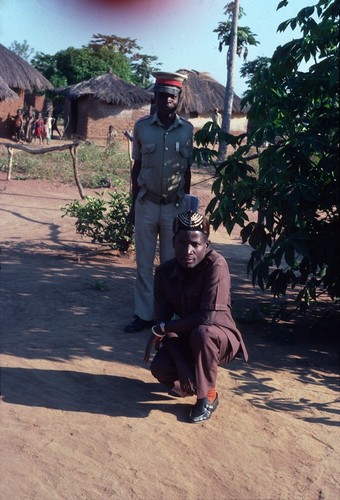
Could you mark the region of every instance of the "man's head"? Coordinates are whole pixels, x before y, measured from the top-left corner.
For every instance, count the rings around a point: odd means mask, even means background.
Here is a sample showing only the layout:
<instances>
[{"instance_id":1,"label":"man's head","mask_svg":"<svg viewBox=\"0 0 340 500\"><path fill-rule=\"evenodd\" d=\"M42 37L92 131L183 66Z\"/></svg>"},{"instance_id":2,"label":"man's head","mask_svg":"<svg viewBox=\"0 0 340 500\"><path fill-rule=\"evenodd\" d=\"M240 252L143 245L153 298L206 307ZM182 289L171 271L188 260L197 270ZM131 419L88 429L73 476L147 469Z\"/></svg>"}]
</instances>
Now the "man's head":
<instances>
[{"instance_id":1,"label":"man's head","mask_svg":"<svg viewBox=\"0 0 340 500\"><path fill-rule=\"evenodd\" d=\"M208 218L192 211L188 211L180 214L174 219L173 228L173 241L176 259L179 265L185 269L190 270L196 267L204 258L209 248L210 244L209 237L210 227Z\"/></svg>"},{"instance_id":2,"label":"man's head","mask_svg":"<svg viewBox=\"0 0 340 500\"><path fill-rule=\"evenodd\" d=\"M182 91L183 83L188 76L179 73L159 72L152 73L156 80L155 85L154 83L155 100L156 107L159 114L165 114L174 113L177 109L179 102L180 95Z\"/></svg>"},{"instance_id":3,"label":"man's head","mask_svg":"<svg viewBox=\"0 0 340 500\"><path fill-rule=\"evenodd\" d=\"M187 75L182 74L178 73L162 72L153 72L152 74L156 80L154 86L154 91L157 95L158 92L163 93L167 93L167 94L179 96L182 90L183 82L187 79Z\"/></svg>"}]
</instances>

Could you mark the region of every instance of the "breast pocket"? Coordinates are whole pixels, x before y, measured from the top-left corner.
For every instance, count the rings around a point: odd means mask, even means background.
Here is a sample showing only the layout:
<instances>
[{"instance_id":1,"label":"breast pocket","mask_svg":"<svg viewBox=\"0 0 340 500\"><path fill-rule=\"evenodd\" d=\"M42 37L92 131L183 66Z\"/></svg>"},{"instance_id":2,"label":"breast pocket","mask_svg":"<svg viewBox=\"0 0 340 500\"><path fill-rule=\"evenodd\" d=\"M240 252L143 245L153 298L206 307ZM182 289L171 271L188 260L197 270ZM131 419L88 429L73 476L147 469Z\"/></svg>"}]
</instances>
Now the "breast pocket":
<instances>
[{"instance_id":1,"label":"breast pocket","mask_svg":"<svg viewBox=\"0 0 340 500\"><path fill-rule=\"evenodd\" d=\"M149 168L153 167L153 160L156 149L156 145L155 143L151 143L149 144L145 144L141 147L142 161L142 167L145 168Z\"/></svg>"},{"instance_id":2,"label":"breast pocket","mask_svg":"<svg viewBox=\"0 0 340 500\"><path fill-rule=\"evenodd\" d=\"M177 153L177 160L175 168L177 169L177 172L181 172L181 173L186 170L189 162L190 151L189 147L185 146L180 146L179 150Z\"/></svg>"}]
</instances>

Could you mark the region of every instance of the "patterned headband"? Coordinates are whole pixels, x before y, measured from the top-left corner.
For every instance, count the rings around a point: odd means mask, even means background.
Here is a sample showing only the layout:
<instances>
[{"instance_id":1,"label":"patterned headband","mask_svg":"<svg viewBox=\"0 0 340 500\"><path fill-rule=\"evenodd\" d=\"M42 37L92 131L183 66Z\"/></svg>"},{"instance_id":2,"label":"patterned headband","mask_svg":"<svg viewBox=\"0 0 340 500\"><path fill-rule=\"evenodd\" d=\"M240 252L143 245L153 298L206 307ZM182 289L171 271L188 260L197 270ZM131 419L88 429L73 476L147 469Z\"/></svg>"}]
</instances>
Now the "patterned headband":
<instances>
[{"instance_id":1,"label":"patterned headband","mask_svg":"<svg viewBox=\"0 0 340 500\"><path fill-rule=\"evenodd\" d=\"M209 235L210 230L208 218L195 212L189 211L179 214L174 220L173 229L174 236L179 230L194 231L199 231L207 235Z\"/></svg>"}]
</instances>

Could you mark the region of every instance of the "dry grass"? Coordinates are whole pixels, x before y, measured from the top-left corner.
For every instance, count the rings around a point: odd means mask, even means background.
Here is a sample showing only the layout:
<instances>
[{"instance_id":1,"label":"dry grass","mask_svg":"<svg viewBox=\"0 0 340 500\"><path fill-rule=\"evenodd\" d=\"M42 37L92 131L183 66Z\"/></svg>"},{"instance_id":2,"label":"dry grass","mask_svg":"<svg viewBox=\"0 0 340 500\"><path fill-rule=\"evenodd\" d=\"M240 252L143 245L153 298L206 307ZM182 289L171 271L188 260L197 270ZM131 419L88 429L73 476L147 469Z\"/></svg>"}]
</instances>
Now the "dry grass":
<instances>
[{"instance_id":1,"label":"dry grass","mask_svg":"<svg viewBox=\"0 0 340 500\"><path fill-rule=\"evenodd\" d=\"M106 187L108 183L113 183L114 179L118 178L128 185L130 174L130 163L127 153L119 143L113 147L108 148L104 148L94 144L85 144L79 145L78 152L79 169L82 185L89 188ZM18 180L27 180L42 179L50 181L55 181L66 184L74 184L74 177L72 165L72 159L68 151L54 152L37 155L32 155L23 151L15 150L14 155L12 171L12 178ZM0 171L7 171L8 165L8 157L6 148L1 148L0 157Z\"/></svg>"}]
</instances>

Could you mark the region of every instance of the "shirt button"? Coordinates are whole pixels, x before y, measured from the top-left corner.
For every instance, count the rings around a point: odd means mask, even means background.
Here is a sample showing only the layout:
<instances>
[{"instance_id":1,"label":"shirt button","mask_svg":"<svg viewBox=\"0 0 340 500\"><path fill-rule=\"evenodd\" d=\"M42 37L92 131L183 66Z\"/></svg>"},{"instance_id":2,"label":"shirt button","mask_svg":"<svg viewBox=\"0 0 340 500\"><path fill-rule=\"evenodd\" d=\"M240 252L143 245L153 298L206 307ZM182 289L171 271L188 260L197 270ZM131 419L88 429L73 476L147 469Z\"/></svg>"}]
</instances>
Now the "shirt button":
<instances>
[{"instance_id":1,"label":"shirt button","mask_svg":"<svg viewBox=\"0 0 340 500\"><path fill-rule=\"evenodd\" d=\"M166 147L165 150L168 151L168 147Z\"/></svg>"}]
</instances>

